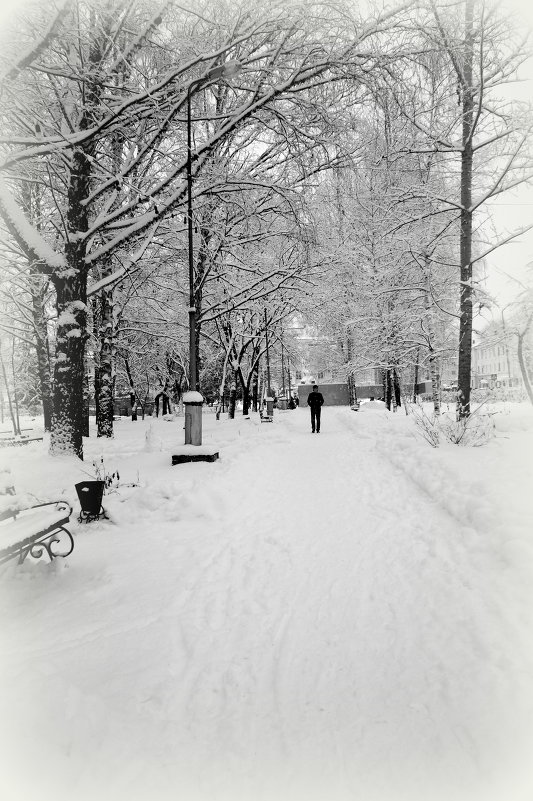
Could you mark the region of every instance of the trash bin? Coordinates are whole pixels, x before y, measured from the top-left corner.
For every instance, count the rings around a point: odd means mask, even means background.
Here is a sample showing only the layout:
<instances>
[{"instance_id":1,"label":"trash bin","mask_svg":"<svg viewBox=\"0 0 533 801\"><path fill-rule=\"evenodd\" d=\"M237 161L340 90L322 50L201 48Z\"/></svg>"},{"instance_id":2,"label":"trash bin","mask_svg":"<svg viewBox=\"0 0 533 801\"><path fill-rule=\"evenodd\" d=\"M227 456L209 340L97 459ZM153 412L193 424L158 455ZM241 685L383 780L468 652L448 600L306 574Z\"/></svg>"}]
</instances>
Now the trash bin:
<instances>
[{"instance_id":1,"label":"trash bin","mask_svg":"<svg viewBox=\"0 0 533 801\"><path fill-rule=\"evenodd\" d=\"M78 520L88 522L92 520L97 519L101 516L105 516L105 512L102 505L102 501L105 483L100 480L78 482L75 487L80 502L81 510Z\"/></svg>"}]
</instances>

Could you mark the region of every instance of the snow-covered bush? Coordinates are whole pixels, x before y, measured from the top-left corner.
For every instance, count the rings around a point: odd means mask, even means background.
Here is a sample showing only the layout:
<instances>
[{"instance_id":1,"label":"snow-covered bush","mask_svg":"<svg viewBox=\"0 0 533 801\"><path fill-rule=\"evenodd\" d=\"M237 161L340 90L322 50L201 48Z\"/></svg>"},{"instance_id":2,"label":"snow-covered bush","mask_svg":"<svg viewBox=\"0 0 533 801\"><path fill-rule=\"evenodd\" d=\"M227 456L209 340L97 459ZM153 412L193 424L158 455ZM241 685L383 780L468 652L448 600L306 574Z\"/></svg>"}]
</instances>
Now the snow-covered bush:
<instances>
[{"instance_id":1,"label":"snow-covered bush","mask_svg":"<svg viewBox=\"0 0 533 801\"><path fill-rule=\"evenodd\" d=\"M469 417L458 420L450 413L443 413L439 418L432 414L428 414L421 403L408 404L408 409L420 435L434 448L438 448L442 435L448 441L453 444L476 447L486 444L495 434L495 426L492 414L486 411L482 412L483 404L479 406L471 413Z\"/></svg>"},{"instance_id":2,"label":"snow-covered bush","mask_svg":"<svg viewBox=\"0 0 533 801\"><path fill-rule=\"evenodd\" d=\"M468 417L457 420L446 414L441 416L440 424L440 428L447 440L453 444L476 447L484 445L494 436L495 430L494 422L490 413L484 412L480 412L484 405L480 404Z\"/></svg>"},{"instance_id":3,"label":"snow-covered bush","mask_svg":"<svg viewBox=\"0 0 533 801\"><path fill-rule=\"evenodd\" d=\"M404 401L420 435L433 447L438 447L440 437L438 421L434 414L428 415L425 411L423 406L419 401L415 404L411 404Z\"/></svg>"}]
</instances>

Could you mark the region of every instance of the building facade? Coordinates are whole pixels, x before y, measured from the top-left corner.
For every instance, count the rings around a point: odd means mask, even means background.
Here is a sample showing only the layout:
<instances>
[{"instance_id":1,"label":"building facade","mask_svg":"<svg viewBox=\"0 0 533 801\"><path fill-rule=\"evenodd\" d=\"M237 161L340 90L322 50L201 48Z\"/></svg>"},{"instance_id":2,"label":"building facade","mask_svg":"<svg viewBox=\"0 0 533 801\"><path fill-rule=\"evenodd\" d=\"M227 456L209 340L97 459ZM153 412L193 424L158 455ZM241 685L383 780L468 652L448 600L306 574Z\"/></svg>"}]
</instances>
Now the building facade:
<instances>
[{"instance_id":1,"label":"building facade","mask_svg":"<svg viewBox=\"0 0 533 801\"><path fill-rule=\"evenodd\" d=\"M517 351L516 336L493 330L488 329L486 334L479 339L472 347L472 388L501 388L523 387L523 379L518 359Z\"/></svg>"}]
</instances>

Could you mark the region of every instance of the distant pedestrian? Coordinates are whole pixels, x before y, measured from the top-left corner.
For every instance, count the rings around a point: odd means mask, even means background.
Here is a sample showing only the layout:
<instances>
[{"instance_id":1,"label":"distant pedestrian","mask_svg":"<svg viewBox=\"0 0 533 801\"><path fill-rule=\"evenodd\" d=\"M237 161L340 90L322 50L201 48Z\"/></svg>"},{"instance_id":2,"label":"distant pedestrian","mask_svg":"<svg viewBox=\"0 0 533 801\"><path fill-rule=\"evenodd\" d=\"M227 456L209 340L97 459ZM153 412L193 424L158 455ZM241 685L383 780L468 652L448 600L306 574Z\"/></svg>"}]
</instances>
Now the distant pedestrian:
<instances>
[{"instance_id":1,"label":"distant pedestrian","mask_svg":"<svg viewBox=\"0 0 533 801\"><path fill-rule=\"evenodd\" d=\"M324 402L323 395L318 390L318 386L313 384L312 392L308 395L307 403L311 410L311 417L312 433L319 433L320 431L321 408Z\"/></svg>"}]
</instances>

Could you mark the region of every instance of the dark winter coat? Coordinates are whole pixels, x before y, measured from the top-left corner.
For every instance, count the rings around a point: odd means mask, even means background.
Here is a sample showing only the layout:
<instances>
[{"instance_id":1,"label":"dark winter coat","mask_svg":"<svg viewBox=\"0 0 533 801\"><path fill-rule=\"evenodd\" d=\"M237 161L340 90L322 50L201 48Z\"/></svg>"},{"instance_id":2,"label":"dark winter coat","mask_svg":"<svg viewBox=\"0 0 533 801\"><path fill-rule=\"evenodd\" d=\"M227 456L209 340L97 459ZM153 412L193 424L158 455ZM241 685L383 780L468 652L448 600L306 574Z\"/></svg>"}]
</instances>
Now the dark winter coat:
<instances>
[{"instance_id":1,"label":"dark winter coat","mask_svg":"<svg viewBox=\"0 0 533 801\"><path fill-rule=\"evenodd\" d=\"M324 401L323 395L319 392L312 391L308 396L307 403L312 409L319 409L323 405Z\"/></svg>"}]
</instances>

